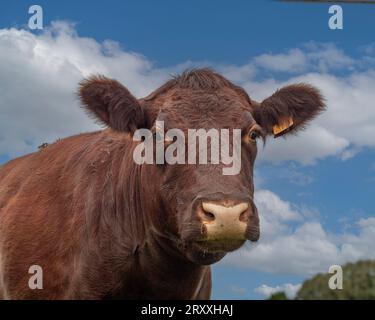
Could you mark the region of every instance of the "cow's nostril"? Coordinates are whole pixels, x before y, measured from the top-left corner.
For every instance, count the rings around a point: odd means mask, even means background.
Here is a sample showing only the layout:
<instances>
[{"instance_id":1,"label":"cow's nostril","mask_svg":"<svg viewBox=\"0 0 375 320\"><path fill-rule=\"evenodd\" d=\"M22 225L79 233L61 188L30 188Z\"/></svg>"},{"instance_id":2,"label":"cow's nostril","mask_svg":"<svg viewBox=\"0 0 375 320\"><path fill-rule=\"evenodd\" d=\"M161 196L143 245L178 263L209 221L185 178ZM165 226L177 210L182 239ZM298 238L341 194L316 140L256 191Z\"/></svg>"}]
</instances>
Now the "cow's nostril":
<instances>
[{"instance_id":1,"label":"cow's nostril","mask_svg":"<svg viewBox=\"0 0 375 320\"><path fill-rule=\"evenodd\" d=\"M210 221L216 220L215 219L215 215L212 213L208 211L203 210L203 212L205 220Z\"/></svg>"},{"instance_id":2,"label":"cow's nostril","mask_svg":"<svg viewBox=\"0 0 375 320\"><path fill-rule=\"evenodd\" d=\"M249 210L246 209L240 214L239 219L239 220L243 222L247 222L249 219L249 215L247 211Z\"/></svg>"}]
</instances>

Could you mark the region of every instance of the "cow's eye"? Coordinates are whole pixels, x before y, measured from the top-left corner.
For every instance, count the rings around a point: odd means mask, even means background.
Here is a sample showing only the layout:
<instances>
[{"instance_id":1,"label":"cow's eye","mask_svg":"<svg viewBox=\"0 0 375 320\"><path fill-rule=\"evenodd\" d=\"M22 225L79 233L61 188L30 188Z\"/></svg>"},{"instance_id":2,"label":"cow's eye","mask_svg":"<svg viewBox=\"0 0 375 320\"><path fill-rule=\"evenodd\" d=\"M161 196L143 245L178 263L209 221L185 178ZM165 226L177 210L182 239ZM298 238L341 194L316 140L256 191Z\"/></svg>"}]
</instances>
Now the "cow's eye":
<instances>
[{"instance_id":1,"label":"cow's eye","mask_svg":"<svg viewBox=\"0 0 375 320\"><path fill-rule=\"evenodd\" d=\"M259 136L259 134L255 131L251 131L249 135L251 140L256 141L256 140Z\"/></svg>"}]
</instances>

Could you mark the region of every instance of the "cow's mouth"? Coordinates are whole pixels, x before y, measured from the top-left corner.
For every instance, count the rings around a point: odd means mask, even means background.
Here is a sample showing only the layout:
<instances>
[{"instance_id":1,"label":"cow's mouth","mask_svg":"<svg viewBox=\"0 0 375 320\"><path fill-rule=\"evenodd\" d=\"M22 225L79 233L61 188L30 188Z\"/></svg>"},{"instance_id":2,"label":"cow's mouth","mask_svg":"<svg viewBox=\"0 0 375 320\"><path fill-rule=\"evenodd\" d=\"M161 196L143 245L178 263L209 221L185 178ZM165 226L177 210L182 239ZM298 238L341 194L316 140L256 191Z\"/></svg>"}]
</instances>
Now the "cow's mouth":
<instances>
[{"instance_id":1,"label":"cow's mouth","mask_svg":"<svg viewBox=\"0 0 375 320\"><path fill-rule=\"evenodd\" d=\"M218 253L223 252L225 253L233 251L238 249L244 244L245 240L241 239L234 239L236 240L228 239L222 239L218 240L199 240L194 242L194 245L200 250L202 250L211 253Z\"/></svg>"},{"instance_id":2,"label":"cow's mouth","mask_svg":"<svg viewBox=\"0 0 375 320\"><path fill-rule=\"evenodd\" d=\"M208 265L217 262L223 258L228 252L233 251L239 248L244 244L245 240L219 240L212 241L202 240L198 240L190 242L189 249L187 253L190 260L203 265Z\"/></svg>"}]
</instances>

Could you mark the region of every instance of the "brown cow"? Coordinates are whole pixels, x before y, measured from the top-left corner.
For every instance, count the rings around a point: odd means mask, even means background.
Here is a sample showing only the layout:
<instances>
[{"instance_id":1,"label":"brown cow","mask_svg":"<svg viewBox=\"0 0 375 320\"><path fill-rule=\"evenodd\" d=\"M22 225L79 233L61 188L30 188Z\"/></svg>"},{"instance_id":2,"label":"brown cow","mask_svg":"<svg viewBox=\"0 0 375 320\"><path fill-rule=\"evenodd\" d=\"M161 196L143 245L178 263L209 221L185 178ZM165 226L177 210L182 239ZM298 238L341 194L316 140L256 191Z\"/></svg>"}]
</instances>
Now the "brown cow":
<instances>
[{"instance_id":1,"label":"brown cow","mask_svg":"<svg viewBox=\"0 0 375 320\"><path fill-rule=\"evenodd\" d=\"M146 98L138 100L118 82L104 77L92 77L81 84L79 93L86 110L98 120L108 126L106 130L69 137L48 145L37 152L12 160L0 169L0 297L7 299L136 299L208 299L211 292L211 275L209 265L222 259L226 253L238 249L246 240L257 241L259 236L259 224L257 210L253 202L253 166L257 151L256 138L274 133L279 135L299 129L325 108L322 98L317 89L305 84L290 85L281 89L260 103L251 100L245 91L211 70L201 69L187 72L169 81ZM154 122L162 118L168 128L181 128L185 133L188 128L242 129L241 170L238 175L222 175L223 163L216 164L138 165L133 161L133 150L142 142L131 139L136 128L149 128L155 130ZM43 289L31 289L29 267L39 265L43 272Z\"/></svg>"}]
</instances>

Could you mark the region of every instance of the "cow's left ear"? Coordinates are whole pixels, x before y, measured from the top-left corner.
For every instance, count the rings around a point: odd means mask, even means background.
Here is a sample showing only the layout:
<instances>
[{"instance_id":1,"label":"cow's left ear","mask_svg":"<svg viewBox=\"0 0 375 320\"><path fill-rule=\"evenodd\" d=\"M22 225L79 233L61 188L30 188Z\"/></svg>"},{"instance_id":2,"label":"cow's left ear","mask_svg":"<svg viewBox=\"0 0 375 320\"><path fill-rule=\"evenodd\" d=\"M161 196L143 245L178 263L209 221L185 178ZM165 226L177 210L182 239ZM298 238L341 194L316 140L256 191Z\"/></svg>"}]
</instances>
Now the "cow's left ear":
<instances>
[{"instance_id":1,"label":"cow's left ear","mask_svg":"<svg viewBox=\"0 0 375 320\"><path fill-rule=\"evenodd\" d=\"M107 78L103 76L93 76L81 82L80 85L78 94L86 110L102 123L110 127L115 130L132 133L137 129L142 127L144 125L145 121L144 111L138 100L122 85L118 81Z\"/></svg>"},{"instance_id":2,"label":"cow's left ear","mask_svg":"<svg viewBox=\"0 0 375 320\"><path fill-rule=\"evenodd\" d=\"M325 105L324 100L318 89L308 84L296 84L292 85L286 86L278 90L272 95L259 104L255 104L253 111L254 120L265 130L267 134L272 134L276 137L295 131L304 127L307 122L311 120L317 115L325 109Z\"/></svg>"}]
</instances>

